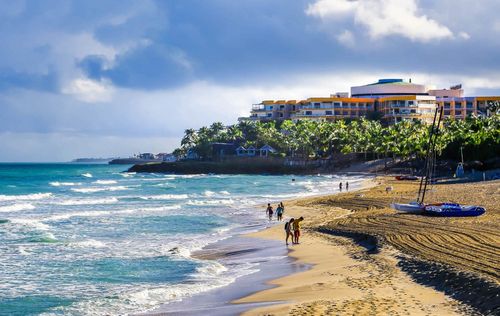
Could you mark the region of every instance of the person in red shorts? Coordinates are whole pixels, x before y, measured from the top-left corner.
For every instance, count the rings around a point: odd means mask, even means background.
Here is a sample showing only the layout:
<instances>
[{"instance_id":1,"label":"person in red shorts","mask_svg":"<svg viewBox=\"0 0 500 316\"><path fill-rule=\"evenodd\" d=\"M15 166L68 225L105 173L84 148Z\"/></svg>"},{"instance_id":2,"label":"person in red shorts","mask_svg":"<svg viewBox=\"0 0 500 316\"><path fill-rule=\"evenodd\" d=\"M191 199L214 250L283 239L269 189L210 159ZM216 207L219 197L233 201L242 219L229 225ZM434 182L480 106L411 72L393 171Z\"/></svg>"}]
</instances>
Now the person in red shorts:
<instances>
[{"instance_id":1,"label":"person in red shorts","mask_svg":"<svg viewBox=\"0 0 500 316\"><path fill-rule=\"evenodd\" d=\"M293 221L294 239L293 243L295 244L299 244L300 232L300 222L304 220L303 216L298 219L296 219Z\"/></svg>"}]
</instances>

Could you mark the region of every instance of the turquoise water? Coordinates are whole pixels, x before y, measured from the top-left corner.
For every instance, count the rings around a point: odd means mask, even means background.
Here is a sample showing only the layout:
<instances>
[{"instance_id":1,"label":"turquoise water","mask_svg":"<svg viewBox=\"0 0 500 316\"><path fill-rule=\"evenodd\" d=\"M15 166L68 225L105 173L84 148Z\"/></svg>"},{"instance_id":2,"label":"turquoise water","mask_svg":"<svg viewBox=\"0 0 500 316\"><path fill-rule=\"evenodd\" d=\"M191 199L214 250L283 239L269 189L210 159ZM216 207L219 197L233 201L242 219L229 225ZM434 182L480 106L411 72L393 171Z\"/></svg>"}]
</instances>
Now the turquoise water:
<instances>
[{"instance_id":1,"label":"turquoise water","mask_svg":"<svg viewBox=\"0 0 500 316\"><path fill-rule=\"evenodd\" d=\"M191 295L229 284L239 277L256 271L257 265L244 262L227 268L218 262L194 259L190 256L193 251L238 233L259 229L267 225L264 210L256 209L256 205L296 197L336 191L339 179L331 176L294 176L202 175L191 176L124 173L125 166L69 164L0 164L0 315L89 315L124 314L149 310L163 304ZM362 179L350 177L349 180L353 189Z\"/></svg>"}]
</instances>

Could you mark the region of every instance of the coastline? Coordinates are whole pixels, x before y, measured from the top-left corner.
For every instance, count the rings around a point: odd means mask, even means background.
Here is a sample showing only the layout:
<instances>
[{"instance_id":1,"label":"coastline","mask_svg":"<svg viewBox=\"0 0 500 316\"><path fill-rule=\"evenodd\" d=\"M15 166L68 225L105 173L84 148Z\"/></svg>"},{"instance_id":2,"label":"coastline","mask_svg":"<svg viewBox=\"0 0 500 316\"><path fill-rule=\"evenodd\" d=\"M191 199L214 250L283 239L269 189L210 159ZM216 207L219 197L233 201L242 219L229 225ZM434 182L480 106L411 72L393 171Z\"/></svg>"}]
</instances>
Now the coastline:
<instances>
[{"instance_id":1,"label":"coastline","mask_svg":"<svg viewBox=\"0 0 500 316\"><path fill-rule=\"evenodd\" d=\"M255 244L267 244L272 252L288 249L288 260L280 268L284 274L278 276L269 270L259 271L258 276L242 277L222 289L203 293L187 299L180 303L180 309L172 310L176 306L171 303L147 315L194 314L206 314L206 310L191 310L193 302L213 304L218 293L232 293L218 299L216 313L222 315L242 314L247 315L260 315L371 314L391 314L395 315L418 314L461 315L493 312L497 311L495 303L487 302L491 297L475 302L471 300L483 294L498 293L498 284L486 283L466 271L458 272L441 263L413 254L408 254L390 244L379 245L378 236L371 231L366 234L355 232L349 234L333 230L331 226L325 227L329 222L351 219L357 210L353 205L324 202L335 197L341 200L358 196L362 197L386 184L387 177L366 180L363 187L345 194L324 195L285 201L286 210L285 219L295 216L304 216L304 233L300 245L284 247L283 225L277 224L259 231L235 238L256 238ZM369 200L375 207L373 212L381 214L386 202ZM214 251L204 259L218 259L227 257L227 252ZM474 290L479 294L469 297L455 290L461 286L467 291ZM286 265L302 266L302 271L286 270ZM240 251L232 245L231 252ZM259 256L258 252L253 252L254 258Z\"/></svg>"},{"instance_id":2,"label":"coastline","mask_svg":"<svg viewBox=\"0 0 500 316\"><path fill-rule=\"evenodd\" d=\"M301 262L314 265L311 270L277 279L269 283L277 287L238 299L233 303L240 303L274 301L287 301L283 304L250 309L242 315L261 315L265 314L284 315L347 314L436 314L445 315L468 314L495 314L499 309L498 302L495 298L499 290L499 284L486 273L479 275L470 267L451 266L445 257L441 260L425 257L430 252L416 253L408 253L390 242L378 243L382 238L369 229L369 225L361 227L356 233L353 229L349 236L330 229L336 225L325 225L332 221L345 223L357 214L356 207L363 208L371 203L377 205L377 201L371 200L369 204L362 205L363 196L381 189L389 178L377 178L376 186L356 193L288 201L287 215L307 217L304 223L305 230L303 242L290 252L290 256ZM251 235L258 238L283 239L282 231L273 228ZM497 220L496 214L495 201L489 201L490 214L480 219L488 222ZM484 186L496 186L495 183L470 183L464 185L479 189L475 193L479 195ZM378 201L380 207L373 210L375 218L380 217L384 212L393 212L383 206L385 202ZM338 203L326 203L331 198ZM462 189L453 186L450 190ZM364 212L360 211L359 217L364 216ZM464 219L470 223L475 219ZM348 205L345 200L355 204ZM484 248L491 246L486 244Z\"/></svg>"},{"instance_id":3,"label":"coastline","mask_svg":"<svg viewBox=\"0 0 500 316\"><path fill-rule=\"evenodd\" d=\"M208 245L192 254L193 258L201 260L214 260L223 265L231 265L233 261L241 261L258 263L254 273L240 277L230 284L183 298L179 301L175 301L163 304L152 310L135 314L138 315L190 315L205 314L230 315L239 314L251 308L262 306L268 306L280 303L281 302L255 302L240 304L235 304L231 302L243 297L275 286L270 284L271 280L310 269L312 265L300 262L289 256L290 249L284 246L282 240L273 240L266 238L255 238L253 234L278 227L282 228L284 222L278 222L274 220L270 223L265 218L259 228L255 226L238 229L233 236ZM352 191L360 190L373 178L372 174L360 172L353 172L336 175L347 177L351 183ZM326 195L323 191L309 196L306 198L318 198ZM251 210L264 210L266 206L251 206ZM338 194L336 186L333 193ZM290 200L284 199L285 205Z\"/></svg>"}]
</instances>

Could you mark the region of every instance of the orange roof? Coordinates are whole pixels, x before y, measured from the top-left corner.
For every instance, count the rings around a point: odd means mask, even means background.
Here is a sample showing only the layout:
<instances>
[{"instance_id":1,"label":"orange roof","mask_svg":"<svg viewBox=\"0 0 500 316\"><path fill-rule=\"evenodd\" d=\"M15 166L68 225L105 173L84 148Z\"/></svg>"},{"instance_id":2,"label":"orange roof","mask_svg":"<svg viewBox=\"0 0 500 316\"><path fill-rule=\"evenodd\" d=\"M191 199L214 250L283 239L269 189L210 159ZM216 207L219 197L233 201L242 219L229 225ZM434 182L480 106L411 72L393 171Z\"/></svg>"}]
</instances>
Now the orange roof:
<instances>
[{"instance_id":1,"label":"orange roof","mask_svg":"<svg viewBox=\"0 0 500 316\"><path fill-rule=\"evenodd\" d=\"M295 100L289 100L285 103L290 104L295 104L298 102Z\"/></svg>"},{"instance_id":2,"label":"orange roof","mask_svg":"<svg viewBox=\"0 0 500 316\"><path fill-rule=\"evenodd\" d=\"M500 101L500 96L483 96L481 97L475 97L477 101Z\"/></svg>"},{"instance_id":3,"label":"orange roof","mask_svg":"<svg viewBox=\"0 0 500 316\"><path fill-rule=\"evenodd\" d=\"M324 98L318 97L314 97L312 98L308 98L307 101L310 102L335 102L333 101L342 102L366 102L370 103L375 101L374 99L368 98L350 98L330 97L322 97Z\"/></svg>"},{"instance_id":4,"label":"orange roof","mask_svg":"<svg viewBox=\"0 0 500 316\"><path fill-rule=\"evenodd\" d=\"M265 100L260 103L264 104L274 104L274 100Z\"/></svg>"}]
</instances>

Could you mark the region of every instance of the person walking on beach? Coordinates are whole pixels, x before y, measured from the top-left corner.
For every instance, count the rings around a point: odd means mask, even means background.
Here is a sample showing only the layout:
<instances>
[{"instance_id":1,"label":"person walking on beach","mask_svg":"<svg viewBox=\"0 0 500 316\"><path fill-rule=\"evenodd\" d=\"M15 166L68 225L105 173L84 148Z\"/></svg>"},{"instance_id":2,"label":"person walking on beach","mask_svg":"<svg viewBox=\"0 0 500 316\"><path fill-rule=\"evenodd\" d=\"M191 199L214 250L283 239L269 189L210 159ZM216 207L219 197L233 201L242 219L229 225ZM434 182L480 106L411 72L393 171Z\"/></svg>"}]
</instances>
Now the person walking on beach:
<instances>
[{"instance_id":1,"label":"person walking on beach","mask_svg":"<svg viewBox=\"0 0 500 316\"><path fill-rule=\"evenodd\" d=\"M295 240L292 242L295 244L299 244L300 232L300 222L304 220L305 219L301 216L299 219L295 219L293 222L294 238Z\"/></svg>"},{"instance_id":2,"label":"person walking on beach","mask_svg":"<svg viewBox=\"0 0 500 316\"><path fill-rule=\"evenodd\" d=\"M288 239L290 236L293 244L294 242L294 236L292 232L292 227L294 220L294 218L292 218L287 222L285 223L285 227L284 227L286 235L286 245L288 245Z\"/></svg>"},{"instance_id":3,"label":"person walking on beach","mask_svg":"<svg viewBox=\"0 0 500 316\"><path fill-rule=\"evenodd\" d=\"M281 203L280 203L276 209L277 221L282 221L282 218L284 210Z\"/></svg>"},{"instance_id":4,"label":"person walking on beach","mask_svg":"<svg viewBox=\"0 0 500 316\"><path fill-rule=\"evenodd\" d=\"M268 208L267 206L266 213L267 213L269 217L269 221L273 220L272 219L273 211L272 205L271 207L270 203L268 203Z\"/></svg>"},{"instance_id":5,"label":"person walking on beach","mask_svg":"<svg viewBox=\"0 0 500 316\"><path fill-rule=\"evenodd\" d=\"M342 182L340 182L339 185L339 190L342 191Z\"/></svg>"},{"instance_id":6,"label":"person walking on beach","mask_svg":"<svg viewBox=\"0 0 500 316\"><path fill-rule=\"evenodd\" d=\"M346 182L346 186L345 184L346 190L347 192L349 189L349 184L347 180Z\"/></svg>"}]
</instances>

